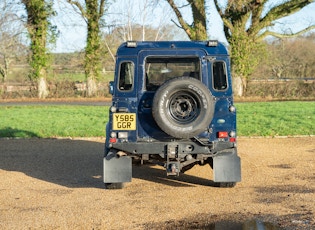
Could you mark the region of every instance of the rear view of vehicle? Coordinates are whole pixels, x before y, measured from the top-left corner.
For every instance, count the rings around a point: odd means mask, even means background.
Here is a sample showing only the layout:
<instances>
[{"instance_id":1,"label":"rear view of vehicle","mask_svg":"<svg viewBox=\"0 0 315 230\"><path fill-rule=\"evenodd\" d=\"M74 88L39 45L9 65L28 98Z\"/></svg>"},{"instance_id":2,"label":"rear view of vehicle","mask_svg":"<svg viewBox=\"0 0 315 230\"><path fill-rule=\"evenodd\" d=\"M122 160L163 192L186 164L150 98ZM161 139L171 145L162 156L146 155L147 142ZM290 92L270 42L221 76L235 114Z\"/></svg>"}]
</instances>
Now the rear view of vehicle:
<instances>
[{"instance_id":1,"label":"rear view of vehicle","mask_svg":"<svg viewBox=\"0 0 315 230\"><path fill-rule=\"evenodd\" d=\"M241 180L240 159L237 154L236 137L236 110L234 106L230 70L230 61L226 48L220 43L216 41L198 42L170 42L127 42L122 44L117 51L115 75L114 81L110 83L110 89L112 96L112 105L109 112L109 121L106 127L106 137L104 161L104 182L107 188L120 188L123 182L130 182L132 178L132 160L137 161L143 164L147 162L162 165L166 170L166 175L177 176L196 165L210 165L214 171L214 182L218 182L219 186L231 187Z\"/></svg>"}]
</instances>

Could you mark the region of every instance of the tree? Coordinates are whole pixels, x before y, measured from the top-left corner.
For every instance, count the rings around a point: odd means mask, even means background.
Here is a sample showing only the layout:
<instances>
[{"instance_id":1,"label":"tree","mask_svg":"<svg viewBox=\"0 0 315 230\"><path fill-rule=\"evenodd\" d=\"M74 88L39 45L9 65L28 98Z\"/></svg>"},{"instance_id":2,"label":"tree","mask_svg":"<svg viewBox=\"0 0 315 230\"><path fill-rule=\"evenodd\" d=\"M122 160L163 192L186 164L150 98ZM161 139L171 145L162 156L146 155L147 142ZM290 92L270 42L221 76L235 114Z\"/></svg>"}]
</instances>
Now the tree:
<instances>
[{"instance_id":1,"label":"tree","mask_svg":"<svg viewBox=\"0 0 315 230\"><path fill-rule=\"evenodd\" d=\"M163 4L163 2L155 0L140 0L136 2L139 4L134 4L134 2L129 0L116 1L116 4L112 4L108 11L106 21L108 23L106 35L112 34L119 39L118 43L125 41L132 40L147 41L145 40L155 41L164 40L174 36L174 34L180 35L184 33L182 30L173 27L169 22L172 11L167 4Z\"/></svg>"},{"instance_id":2,"label":"tree","mask_svg":"<svg viewBox=\"0 0 315 230\"><path fill-rule=\"evenodd\" d=\"M315 25L307 26L296 33L287 34L283 33L277 33L269 30L277 20L295 13L313 2L313 0L293 0L285 1L277 5L268 6L268 0L228 0L225 5L220 5L218 0L214 0L215 7L223 22L223 28L225 35L230 47L234 77L241 79L242 85L242 90L237 94L241 96L246 89L248 79L260 60L258 53L264 48L262 40L268 36L283 37L290 37L299 35L315 28ZM206 9L204 0L187 0L188 4L191 8L194 22L190 25L185 21L179 10L180 8L175 4L173 0L167 0L174 11L183 30L184 29L191 39L206 39L208 36L196 36L194 31L201 26L201 31L206 31L206 18L203 13ZM210 31L210 33L215 33L215 31Z\"/></svg>"},{"instance_id":3,"label":"tree","mask_svg":"<svg viewBox=\"0 0 315 230\"><path fill-rule=\"evenodd\" d=\"M315 62L314 58L315 54L315 33L311 33L304 36L299 36L296 38L288 38L274 39L268 42L266 46L268 50L268 58L263 60L259 64L259 68L256 69L252 75L253 78L258 79L266 79L270 78L279 79L300 79L311 78L315 76Z\"/></svg>"},{"instance_id":4,"label":"tree","mask_svg":"<svg viewBox=\"0 0 315 230\"><path fill-rule=\"evenodd\" d=\"M47 69L49 61L49 54L46 47L48 40L48 36L49 30L53 31L55 28L50 25L49 19L54 13L52 6L54 5L52 0L47 1L43 0L21 0L25 7L27 14L27 29L29 34L30 40L30 47L31 55L29 60L31 68L31 72L29 76L32 81L37 80L38 98L46 98L49 92L48 92L46 80L47 74Z\"/></svg>"},{"instance_id":5,"label":"tree","mask_svg":"<svg viewBox=\"0 0 315 230\"><path fill-rule=\"evenodd\" d=\"M24 55L23 50L25 51L25 47L21 41L21 36L23 29L22 23L19 18L15 13L16 9L16 2L15 2L5 0L0 3L0 12L1 10L0 19L0 76L2 76L2 82L5 83L9 72L11 63L20 55Z\"/></svg>"},{"instance_id":6,"label":"tree","mask_svg":"<svg viewBox=\"0 0 315 230\"><path fill-rule=\"evenodd\" d=\"M100 32L101 20L105 13L105 8L106 0L85 0L85 4L82 4L78 1L66 0L71 4L77 8L84 19L87 25L87 34L85 52L85 63L84 65L87 82L87 96L91 96L95 95L97 89L96 85L96 81L99 77L100 72L101 68L101 60L100 62L101 55Z\"/></svg>"},{"instance_id":7,"label":"tree","mask_svg":"<svg viewBox=\"0 0 315 230\"><path fill-rule=\"evenodd\" d=\"M115 58L114 54L118 47L124 42L128 40L127 38L132 40L139 41L143 39L143 35L145 34L145 40L151 41L160 40L174 40L175 36L177 36L182 32L178 28L173 25L161 25L156 28L151 26L145 26L145 31L143 34L143 25L135 24L130 24L130 31L126 31L126 25L118 26L113 29L109 32L103 34L102 40L102 44L107 47L102 48L107 50L107 52L104 51L104 55L102 55L103 66L103 70L108 69L114 69L113 67L115 63Z\"/></svg>"},{"instance_id":8,"label":"tree","mask_svg":"<svg viewBox=\"0 0 315 230\"><path fill-rule=\"evenodd\" d=\"M18 36L6 33L4 33L0 31L0 42L1 40L0 47L0 76L2 76L2 82L5 83L7 79L10 68L11 63L16 59L17 59L19 55L23 55L23 51L21 50L25 50L25 49L24 45L20 43Z\"/></svg>"}]
</instances>

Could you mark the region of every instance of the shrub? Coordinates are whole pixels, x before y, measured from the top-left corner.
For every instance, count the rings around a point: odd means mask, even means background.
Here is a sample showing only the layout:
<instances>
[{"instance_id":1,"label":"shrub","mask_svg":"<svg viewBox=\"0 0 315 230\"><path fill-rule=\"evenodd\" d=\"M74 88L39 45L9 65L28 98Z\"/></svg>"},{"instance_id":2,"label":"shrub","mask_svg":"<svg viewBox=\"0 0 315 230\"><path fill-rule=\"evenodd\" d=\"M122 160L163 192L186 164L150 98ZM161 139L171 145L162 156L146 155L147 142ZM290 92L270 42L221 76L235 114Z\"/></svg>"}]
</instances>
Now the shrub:
<instances>
[{"instance_id":1,"label":"shrub","mask_svg":"<svg viewBox=\"0 0 315 230\"><path fill-rule=\"evenodd\" d=\"M304 81L300 80L292 80L288 81L251 81L248 85L247 91L246 92L246 96L251 97L260 97L264 98L268 97L277 98L296 99L307 98L315 98L315 81L311 82Z\"/></svg>"}]
</instances>

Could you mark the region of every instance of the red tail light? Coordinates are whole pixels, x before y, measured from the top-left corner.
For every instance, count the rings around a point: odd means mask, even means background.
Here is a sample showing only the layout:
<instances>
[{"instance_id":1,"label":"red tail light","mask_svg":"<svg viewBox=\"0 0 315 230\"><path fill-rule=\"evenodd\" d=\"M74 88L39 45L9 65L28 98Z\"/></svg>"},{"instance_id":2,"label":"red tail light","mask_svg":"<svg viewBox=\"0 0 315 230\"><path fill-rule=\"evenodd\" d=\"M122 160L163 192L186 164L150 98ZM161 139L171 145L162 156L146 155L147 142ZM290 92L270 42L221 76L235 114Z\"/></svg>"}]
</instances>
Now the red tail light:
<instances>
[{"instance_id":1,"label":"red tail light","mask_svg":"<svg viewBox=\"0 0 315 230\"><path fill-rule=\"evenodd\" d=\"M227 138L229 136L228 133L229 132L221 131L217 133L217 137L220 138Z\"/></svg>"},{"instance_id":2,"label":"red tail light","mask_svg":"<svg viewBox=\"0 0 315 230\"><path fill-rule=\"evenodd\" d=\"M116 143L117 142L117 138L113 137L115 138L109 138L109 142L112 143Z\"/></svg>"}]
</instances>

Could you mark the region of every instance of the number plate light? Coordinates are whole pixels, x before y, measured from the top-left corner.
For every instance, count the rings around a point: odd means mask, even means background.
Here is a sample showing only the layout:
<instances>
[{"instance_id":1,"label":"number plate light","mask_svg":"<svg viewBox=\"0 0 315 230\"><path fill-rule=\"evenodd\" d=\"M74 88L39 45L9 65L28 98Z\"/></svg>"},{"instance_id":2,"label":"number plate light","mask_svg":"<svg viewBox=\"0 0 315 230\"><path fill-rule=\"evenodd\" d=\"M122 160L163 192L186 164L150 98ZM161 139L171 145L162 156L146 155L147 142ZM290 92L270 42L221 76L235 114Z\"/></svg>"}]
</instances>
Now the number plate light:
<instances>
[{"instance_id":1,"label":"number plate light","mask_svg":"<svg viewBox=\"0 0 315 230\"><path fill-rule=\"evenodd\" d=\"M118 138L121 139L128 139L128 132L118 132Z\"/></svg>"}]
</instances>

